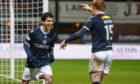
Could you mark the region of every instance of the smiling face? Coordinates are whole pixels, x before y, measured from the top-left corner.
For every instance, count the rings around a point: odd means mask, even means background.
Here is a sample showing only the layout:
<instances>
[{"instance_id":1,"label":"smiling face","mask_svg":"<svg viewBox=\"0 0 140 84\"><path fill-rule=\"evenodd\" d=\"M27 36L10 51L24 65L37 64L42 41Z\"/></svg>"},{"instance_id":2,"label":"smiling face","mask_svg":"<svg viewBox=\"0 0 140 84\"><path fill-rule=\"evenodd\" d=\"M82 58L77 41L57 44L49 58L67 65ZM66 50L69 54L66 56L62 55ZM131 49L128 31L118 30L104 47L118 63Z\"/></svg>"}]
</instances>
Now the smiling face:
<instances>
[{"instance_id":1,"label":"smiling face","mask_svg":"<svg viewBox=\"0 0 140 84\"><path fill-rule=\"evenodd\" d=\"M52 29L53 29L54 22L54 18L52 14L52 13L47 12L43 14L41 18L41 25L43 28L43 30L47 32L51 30Z\"/></svg>"},{"instance_id":2,"label":"smiling face","mask_svg":"<svg viewBox=\"0 0 140 84\"><path fill-rule=\"evenodd\" d=\"M52 17L47 17L45 21L42 21L42 25L45 27L43 28L47 31L51 31L49 30L53 29L54 22L54 18Z\"/></svg>"}]
</instances>

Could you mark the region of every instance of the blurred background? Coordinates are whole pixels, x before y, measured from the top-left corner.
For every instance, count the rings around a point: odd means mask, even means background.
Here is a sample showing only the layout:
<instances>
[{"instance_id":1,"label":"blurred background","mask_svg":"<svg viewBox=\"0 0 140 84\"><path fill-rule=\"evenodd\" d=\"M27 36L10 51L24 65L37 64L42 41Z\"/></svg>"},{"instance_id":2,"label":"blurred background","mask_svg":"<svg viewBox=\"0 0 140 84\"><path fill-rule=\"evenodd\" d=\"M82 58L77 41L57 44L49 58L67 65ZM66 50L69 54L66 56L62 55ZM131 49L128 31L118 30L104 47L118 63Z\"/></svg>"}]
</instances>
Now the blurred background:
<instances>
[{"instance_id":1,"label":"blurred background","mask_svg":"<svg viewBox=\"0 0 140 84\"><path fill-rule=\"evenodd\" d=\"M140 0L105 0L107 5L107 8L106 13L107 13L113 17L114 25L115 23L114 30L114 36L113 42L116 43L139 43L140 41L140 4L137 2ZM58 42L63 39L67 37L71 34L75 32L81 28L83 24L86 20L91 14L87 11L85 11L78 5L81 3L85 3L90 4L90 1L92 0L70 0L72 1L66 0L50 0L49 5L49 11L53 13L56 17L56 32L58 32ZM90 35L88 34L84 36L83 39L80 39L74 42L75 43L85 43L90 42ZM56 5L60 5L58 6L56 6Z\"/></svg>"},{"instance_id":2,"label":"blurred background","mask_svg":"<svg viewBox=\"0 0 140 84\"><path fill-rule=\"evenodd\" d=\"M55 16L55 21L54 30L57 34L57 40L55 46L54 52L56 60L53 65L54 77L54 84L90 84L90 81L88 73L88 60L91 55L91 40L90 33L88 33L81 38L72 42L68 44L67 48L64 50L59 50L61 40L68 38L72 34L80 29L84 23L91 14L87 11L83 10L79 4L84 3L90 4L91 0L0 0L0 84L19 84L21 79L25 63L26 55L23 49L23 42L27 35L32 29L40 24L40 16L43 14L41 13L49 11ZM140 72L139 74L140 68L139 66L140 62L140 0L105 0L107 5L106 13L112 16L114 25L113 33L113 51L114 55L113 56L114 60L112 69L109 76L107 80L103 81L103 84L118 84L140 84ZM31 84L42 84L42 81L31 81Z\"/></svg>"}]
</instances>

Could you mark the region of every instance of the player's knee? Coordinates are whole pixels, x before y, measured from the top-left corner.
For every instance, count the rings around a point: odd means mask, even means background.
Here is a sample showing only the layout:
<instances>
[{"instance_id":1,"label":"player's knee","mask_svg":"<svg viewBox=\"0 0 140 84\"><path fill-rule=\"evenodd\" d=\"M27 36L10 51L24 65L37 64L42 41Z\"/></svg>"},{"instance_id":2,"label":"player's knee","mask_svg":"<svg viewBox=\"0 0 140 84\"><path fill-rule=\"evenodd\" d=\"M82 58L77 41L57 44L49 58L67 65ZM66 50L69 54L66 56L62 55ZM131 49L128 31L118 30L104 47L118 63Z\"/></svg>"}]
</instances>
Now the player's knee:
<instances>
[{"instance_id":1,"label":"player's knee","mask_svg":"<svg viewBox=\"0 0 140 84\"><path fill-rule=\"evenodd\" d=\"M49 83L53 82L52 81L52 77L47 75L45 75L44 78L44 80L48 82Z\"/></svg>"},{"instance_id":2,"label":"player's knee","mask_svg":"<svg viewBox=\"0 0 140 84\"><path fill-rule=\"evenodd\" d=\"M100 84L100 82L94 82L91 84Z\"/></svg>"},{"instance_id":3,"label":"player's knee","mask_svg":"<svg viewBox=\"0 0 140 84\"><path fill-rule=\"evenodd\" d=\"M46 81L51 82L52 82L52 78L44 78Z\"/></svg>"}]
</instances>

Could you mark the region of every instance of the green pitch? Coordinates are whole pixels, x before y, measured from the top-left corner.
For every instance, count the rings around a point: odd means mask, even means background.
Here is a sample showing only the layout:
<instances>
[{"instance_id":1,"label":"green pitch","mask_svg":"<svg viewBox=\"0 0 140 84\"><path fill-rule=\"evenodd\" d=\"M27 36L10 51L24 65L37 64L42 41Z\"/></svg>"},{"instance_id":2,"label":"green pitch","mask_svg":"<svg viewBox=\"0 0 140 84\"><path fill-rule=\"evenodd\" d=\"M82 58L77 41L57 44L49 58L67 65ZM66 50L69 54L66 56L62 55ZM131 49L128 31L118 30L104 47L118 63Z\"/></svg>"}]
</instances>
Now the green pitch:
<instances>
[{"instance_id":1,"label":"green pitch","mask_svg":"<svg viewBox=\"0 0 140 84\"><path fill-rule=\"evenodd\" d=\"M88 72L88 60L57 60L52 64L53 72L53 84L91 84ZM110 73L104 80L102 84L140 84L140 60L114 60L112 65ZM15 63L15 68L16 80L15 80L11 82L10 79L6 78L1 78L4 76L1 76L0 80L0 84L20 84L18 83L21 78L24 65L23 60L16 60ZM0 75L3 74L9 76L9 71L10 69L7 67L9 66L1 66L4 65L8 65L10 66L9 62L5 62L1 60L0 61L0 65L1 67L0 72L1 70ZM2 71L5 73L1 73L2 67L6 70L7 69L9 69L8 71L8 72ZM41 82L37 83L30 83L33 84L41 84Z\"/></svg>"}]
</instances>

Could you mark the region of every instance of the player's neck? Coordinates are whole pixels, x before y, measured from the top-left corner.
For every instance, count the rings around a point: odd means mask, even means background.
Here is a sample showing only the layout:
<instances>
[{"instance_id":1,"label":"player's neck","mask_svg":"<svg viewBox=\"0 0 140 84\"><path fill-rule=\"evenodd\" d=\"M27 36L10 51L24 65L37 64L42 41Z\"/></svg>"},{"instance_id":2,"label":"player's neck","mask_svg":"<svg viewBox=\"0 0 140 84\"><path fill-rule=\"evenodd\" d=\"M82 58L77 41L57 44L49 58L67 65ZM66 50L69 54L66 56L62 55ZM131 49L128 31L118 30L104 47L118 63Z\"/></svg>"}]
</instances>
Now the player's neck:
<instances>
[{"instance_id":1,"label":"player's neck","mask_svg":"<svg viewBox=\"0 0 140 84\"><path fill-rule=\"evenodd\" d=\"M105 14L103 13L105 12L101 11L96 10L96 15L101 14Z\"/></svg>"},{"instance_id":2,"label":"player's neck","mask_svg":"<svg viewBox=\"0 0 140 84\"><path fill-rule=\"evenodd\" d=\"M42 26L40 27L42 32L45 33L49 33L51 31L47 29L43 26Z\"/></svg>"}]
</instances>

